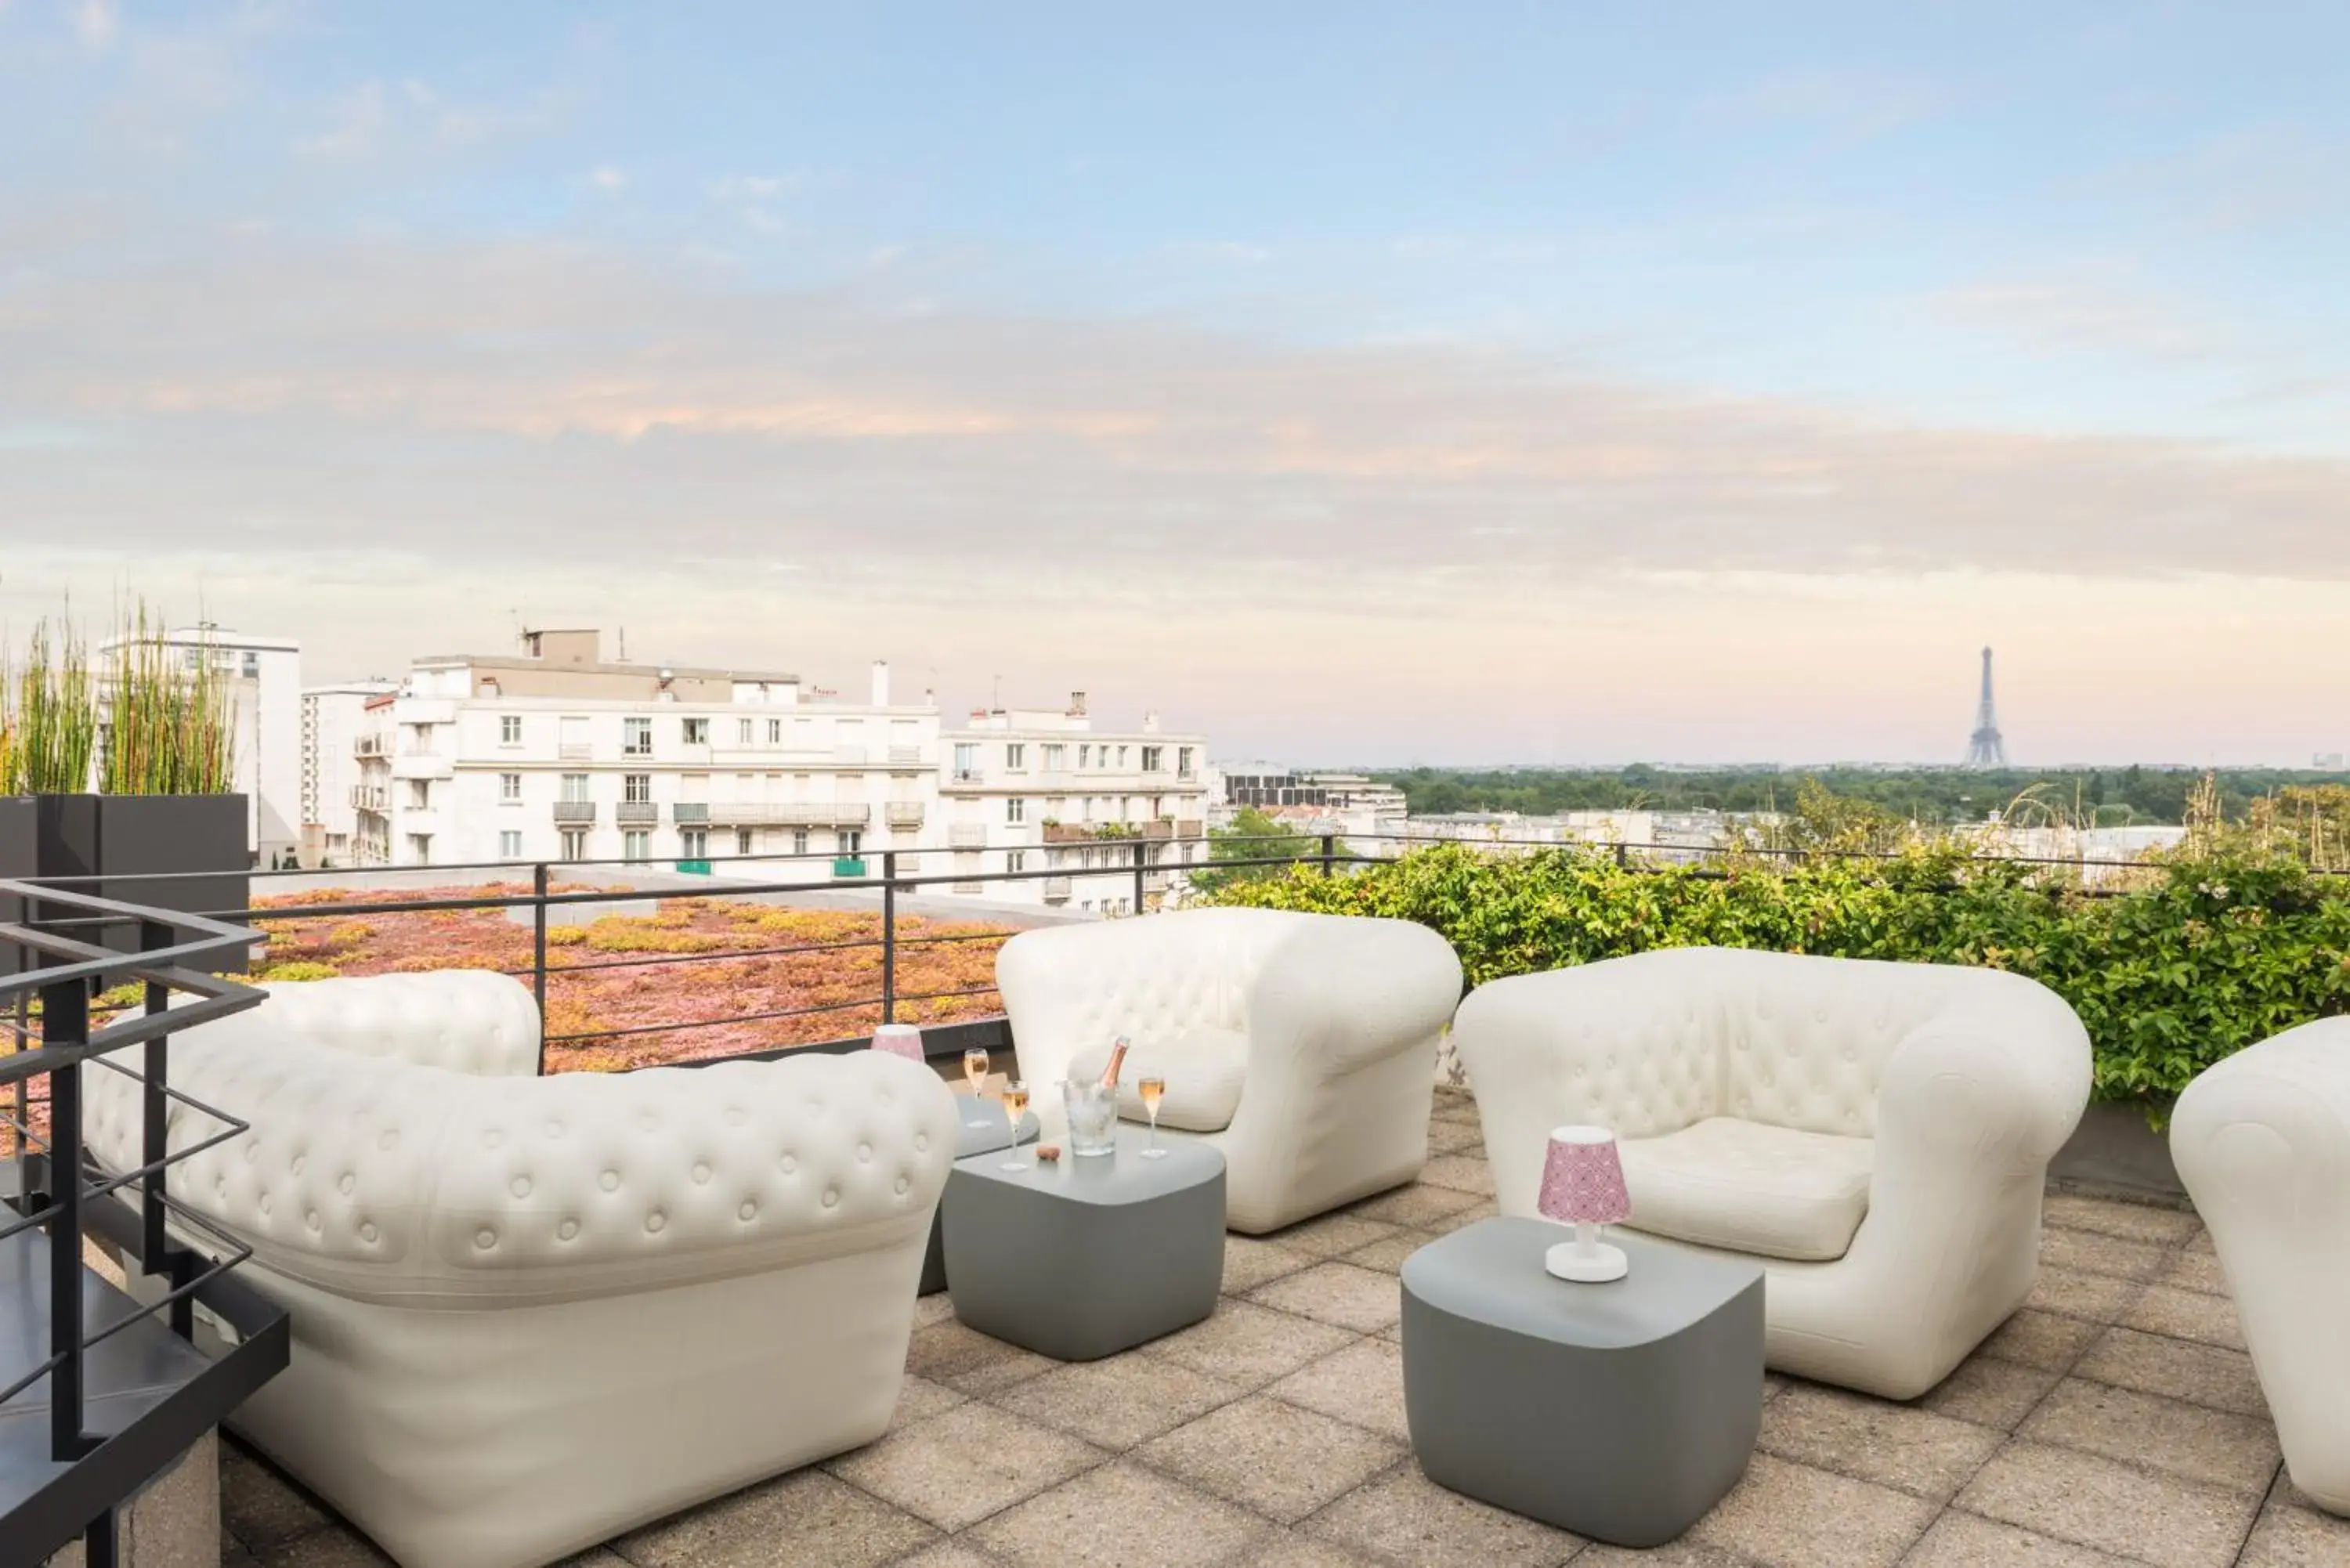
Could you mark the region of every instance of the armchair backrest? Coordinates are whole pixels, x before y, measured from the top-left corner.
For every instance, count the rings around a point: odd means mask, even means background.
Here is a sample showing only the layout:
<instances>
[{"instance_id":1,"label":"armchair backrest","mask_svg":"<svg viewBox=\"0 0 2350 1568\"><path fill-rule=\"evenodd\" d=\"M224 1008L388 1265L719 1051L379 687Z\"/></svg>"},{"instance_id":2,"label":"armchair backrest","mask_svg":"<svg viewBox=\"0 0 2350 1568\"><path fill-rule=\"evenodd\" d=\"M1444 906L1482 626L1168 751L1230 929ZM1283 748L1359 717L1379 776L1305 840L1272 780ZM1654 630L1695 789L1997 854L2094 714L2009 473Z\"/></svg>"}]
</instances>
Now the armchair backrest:
<instances>
[{"instance_id":1,"label":"armchair backrest","mask_svg":"<svg viewBox=\"0 0 2350 1568\"><path fill-rule=\"evenodd\" d=\"M203 1038L214 1042L288 1043L315 1046L351 1055L390 1058L482 1077L532 1076L536 1075L541 1033L536 1005L529 990L511 976L486 971L448 970L264 984L270 999L258 1008L203 1026Z\"/></svg>"},{"instance_id":2,"label":"armchair backrest","mask_svg":"<svg viewBox=\"0 0 2350 1568\"><path fill-rule=\"evenodd\" d=\"M1979 975L1950 966L1893 963L1758 951L1721 953L1714 998L1720 1011L1721 1079L1718 1114L1796 1130L1864 1137L1876 1136L1878 1088L1894 1051L1917 1030L1947 1015Z\"/></svg>"}]
</instances>

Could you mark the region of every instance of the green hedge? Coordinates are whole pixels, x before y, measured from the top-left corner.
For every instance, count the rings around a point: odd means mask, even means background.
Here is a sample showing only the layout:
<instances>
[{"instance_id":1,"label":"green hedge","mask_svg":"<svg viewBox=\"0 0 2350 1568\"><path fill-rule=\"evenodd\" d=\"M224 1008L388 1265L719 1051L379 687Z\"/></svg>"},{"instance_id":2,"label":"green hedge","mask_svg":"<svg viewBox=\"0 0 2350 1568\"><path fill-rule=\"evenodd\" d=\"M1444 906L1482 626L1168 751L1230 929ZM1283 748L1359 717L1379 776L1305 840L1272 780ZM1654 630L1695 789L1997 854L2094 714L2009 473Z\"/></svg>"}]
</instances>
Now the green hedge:
<instances>
[{"instance_id":1,"label":"green hedge","mask_svg":"<svg viewBox=\"0 0 2350 1568\"><path fill-rule=\"evenodd\" d=\"M1863 958L1991 966L2034 977L2062 994L2084 1020L2095 1049L2095 1097L2144 1103L2157 1119L2200 1069L2242 1047L2305 1021L2350 1010L2350 878L2316 877L2296 863L2231 857L2175 862L2134 874L2142 886L2101 897L2019 866L1923 850L1894 860L1642 868L1586 849L1545 850L1513 859L1448 844L1326 880L1311 867L1220 889L1216 903L1402 918L1431 926L1454 944L1469 984L1664 947L1713 945Z\"/></svg>"}]
</instances>

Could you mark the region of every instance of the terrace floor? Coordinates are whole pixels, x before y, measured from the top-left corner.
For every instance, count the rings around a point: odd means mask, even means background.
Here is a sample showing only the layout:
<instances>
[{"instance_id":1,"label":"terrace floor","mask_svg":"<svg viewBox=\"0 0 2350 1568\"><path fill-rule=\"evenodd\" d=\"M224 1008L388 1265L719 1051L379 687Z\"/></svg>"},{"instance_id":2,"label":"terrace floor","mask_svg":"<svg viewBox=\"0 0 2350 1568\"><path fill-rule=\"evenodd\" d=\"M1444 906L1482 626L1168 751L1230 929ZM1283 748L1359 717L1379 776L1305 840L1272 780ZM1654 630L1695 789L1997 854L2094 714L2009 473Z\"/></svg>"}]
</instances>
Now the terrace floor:
<instances>
[{"instance_id":1,"label":"terrace floor","mask_svg":"<svg viewBox=\"0 0 2350 1568\"><path fill-rule=\"evenodd\" d=\"M1474 1106L1465 1095L1440 1093L1424 1180L1263 1240L1230 1236L1220 1309L1193 1328L1106 1362L1061 1366L960 1325L944 1294L921 1302L895 1426L879 1442L634 1532L575 1559L567 1568L1309 1568L1658 1564L1659 1568L1950 1568L1955 1565L2303 1568L2350 1563L2350 1524L2309 1509L2292 1489L2207 1236L2191 1213L2060 1194L2049 1199L2042 1277L2030 1303L1939 1388L1900 1405L1775 1376L1768 1379L1760 1448L1742 1483L1679 1542L1649 1552L1609 1549L1460 1498L1423 1480L1406 1444L1395 1272L1419 1244L1493 1211ZM386 1561L319 1503L240 1445L223 1445L224 1560L234 1568L351 1568Z\"/></svg>"}]
</instances>

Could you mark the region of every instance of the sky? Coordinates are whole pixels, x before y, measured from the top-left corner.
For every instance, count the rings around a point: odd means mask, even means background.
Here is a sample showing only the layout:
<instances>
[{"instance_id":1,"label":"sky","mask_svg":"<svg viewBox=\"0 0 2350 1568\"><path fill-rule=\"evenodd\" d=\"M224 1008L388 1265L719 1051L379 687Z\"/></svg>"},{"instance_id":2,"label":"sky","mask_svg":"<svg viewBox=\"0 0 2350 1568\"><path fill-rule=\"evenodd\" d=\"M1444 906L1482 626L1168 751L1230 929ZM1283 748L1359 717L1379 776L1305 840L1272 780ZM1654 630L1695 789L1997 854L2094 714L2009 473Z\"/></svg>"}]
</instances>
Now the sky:
<instances>
[{"instance_id":1,"label":"sky","mask_svg":"<svg viewBox=\"0 0 2350 1568\"><path fill-rule=\"evenodd\" d=\"M14 638L65 604L101 617L125 597L303 642L307 678L397 672L421 653L505 650L521 625L624 627L633 657L786 668L852 692L873 658L949 704L1045 704L1083 688L1099 716L1206 732L1214 754L1305 763L1960 760L1971 725L1980 647L1998 648L2001 719L2016 761L2308 762L2350 737L2350 6L2316 5L338 5L0 0L0 615Z\"/></svg>"}]
</instances>

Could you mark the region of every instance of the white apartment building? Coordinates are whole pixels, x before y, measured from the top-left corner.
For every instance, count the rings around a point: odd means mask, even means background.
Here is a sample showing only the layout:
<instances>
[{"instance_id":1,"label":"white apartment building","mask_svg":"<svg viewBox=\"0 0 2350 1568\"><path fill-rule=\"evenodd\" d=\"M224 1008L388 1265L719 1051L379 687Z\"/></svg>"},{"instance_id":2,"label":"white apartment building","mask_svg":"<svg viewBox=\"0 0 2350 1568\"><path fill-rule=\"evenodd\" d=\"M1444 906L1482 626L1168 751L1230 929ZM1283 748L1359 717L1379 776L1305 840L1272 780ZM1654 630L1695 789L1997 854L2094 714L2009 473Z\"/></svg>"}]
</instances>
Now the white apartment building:
<instances>
[{"instance_id":1,"label":"white apartment building","mask_svg":"<svg viewBox=\"0 0 2350 1568\"><path fill-rule=\"evenodd\" d=\"M863 857L881 849L917 850L937 805L940 724L935 704L893 704L886 665L874 665L869 701L843 703L807 691L795 674L604 661L596 630L530 631L519 655L420 658L396 697L372 699L354 746L361 775L352 787L361 863L405 867L522 860L624 859L726 873L729 856L832 856L839 875L864 875ZM750 877L795 877L805 870L771 865L734 868Z\"/></svg>"},{"instance_id":2,"label":"white apartment building","mask_svg":"<svg viewBox=\"0 0 2350 1568\"><path fill-rule=\"evenodd\" d=\"M233 788L247 800L249 841L256 866L272 866L297 846L301 837L303 749L299 643L295 639L254 636L206 624L157 631L145 638L114 636L99 644L98 663L101 684L127 660L130 649L140 643L163 648L167 658L193 671L208 661L227 696L233 738Z\"/></svg>"},{"instance_id":3,"label":"white apartment building","mask_svg":"<svg viewBox=\"0 0 2350 1568\"><path fill-rule=\"evenodd\" d=\"M399 681L373 679L307 688L301 697L302 751L300 861L306 867L351 866L359 826L355 801L361 776L355 743L359 734L372 724L367 709L370 700L397 694Z\"/></svg>"},{"instance_id":4,"label":"white apartment building","mask_svg":"<svg viewBox=\"0 0 2350 1568\"><path fill-rule=\"evenodd\" d=\"M1097 731L1081 691L1063 710L999 709L973 711L966 725L944 733L945 766L939 783L945 841L958 894L1107 914L1136 910L1135 846L1107 840L1139 838L1144 857L1140 893L1146 907L1183 890L1183 867L1206 861L1205 825L1210 801L1203 735L1163 732L1156 714L1146 714L1139 730ZM1027 874L1018 881L982 880L996 873Z\"/></svg>"}]
</instances>

